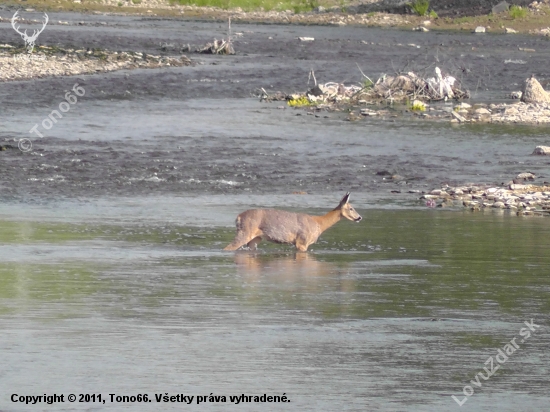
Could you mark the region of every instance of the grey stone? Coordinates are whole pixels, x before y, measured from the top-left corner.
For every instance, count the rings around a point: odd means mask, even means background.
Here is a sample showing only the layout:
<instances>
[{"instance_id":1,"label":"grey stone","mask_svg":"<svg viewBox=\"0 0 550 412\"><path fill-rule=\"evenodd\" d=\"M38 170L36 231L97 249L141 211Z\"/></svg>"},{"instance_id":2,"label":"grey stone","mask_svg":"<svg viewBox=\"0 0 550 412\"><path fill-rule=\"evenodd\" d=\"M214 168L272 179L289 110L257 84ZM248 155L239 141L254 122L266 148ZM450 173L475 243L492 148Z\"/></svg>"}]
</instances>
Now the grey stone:
<instances>
[{"instance_id":1,"label":"grey stone","mask_svg":"<svg viewBox=\"0 0 550 412\"><path fill-rule=\"evenodd\" d=\"M549 93L545 91L538 81L532 75L531 78L526 79L524 88L522 94L521 101L527 103L550 103L550 97Z\"/></svg>"},{"instance_id":2,"label":"grey stone","mask_svg":"<svg viewBox=\"0 0 550 412\"><path fill-rule=\"evenodd\" d=\"M509 4L505 1L503 1L499 3L492 8L492 14L497 14L508 10L509 8Z\"/></svg>"}]
</instances>

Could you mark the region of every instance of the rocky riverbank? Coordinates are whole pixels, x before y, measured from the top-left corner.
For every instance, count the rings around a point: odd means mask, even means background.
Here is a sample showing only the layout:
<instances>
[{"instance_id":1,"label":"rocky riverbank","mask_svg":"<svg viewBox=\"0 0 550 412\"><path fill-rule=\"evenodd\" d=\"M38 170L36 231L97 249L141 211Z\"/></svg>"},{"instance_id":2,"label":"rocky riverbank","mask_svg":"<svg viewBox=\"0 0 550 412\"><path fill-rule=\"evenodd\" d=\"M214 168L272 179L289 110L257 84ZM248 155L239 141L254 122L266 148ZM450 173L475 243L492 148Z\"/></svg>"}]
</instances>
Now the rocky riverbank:
<instances>
[{"instance_id":1,"label":"rocky riverbank","mask_svg":"<svg viewBox=\"0 0 550 412\"><path fill-rule=\"evenodd\" d=\"M145 68L153 68L169 66L181 66L190 65L191 61L185 56L175 57L156 56L137 52L114 52L103 50L89 50L65 49L56 47L40 46L36 52L30 55L25 53L24 49L18 49L10 45L0 45L0 81L7 81L20 80L53 76L66 76L104 72L126 69Z\"/></svg>"},{"instance_id":2,"label":"rocky riverbank","mask_svg":"<svg viewBox=\"0 0 550 412\"><path fill-rule=\"evenodd\" d=\"M550 187L549 182L545 181L541 184L533 184L537 177L534 173L526 172L518 174L513 180L498 186L483 184L470 184L452 187L448 185L423 194L420 199L425 200L428 207L447 207L461 205L468 208L473 212L485 209L504 209L514 212L519 216L531 215L550 216ZM550 155L550 147L544 146L537 146L531 155Z\"/></svg>"},{"instance_id":3,"label":"rocky riverbank","mask_svg":"<svg viewBox=\"0 0 550 412\"><path fill-rule=\"evenodd\" d=\"M513 2L524 7L526 14L520 18L512 17L506 12L491 14L491 6L474 1L462 0L443 0L433 3L431 17L413 14L407 0L378 0L346 1L327 0L315 2L320 5L309 12L301 12L297 9L293 10L244 10L238 7L229 9L213 7L200 7L189 5L182 5L166 0L103 0L99 1L77 0L59 5L60 1L27 0L24 6L46 11L65 11L123 14L135 14L154 17L172 17L205 18L219 20L226 20L230 17L236 22L263 22L285 24L347 25L364 25L368 26L412 28L425 27L425 29L474 31L476 27L483 25L485 32L504 33L526 33L550 36L550 27L547 16L550 12L550 0L533 1L519 0ZM20 7L20 3L13 3L13 7Z\"/></svg>"},{"instance_id":4,"label":"rocky riverbank","mask_svg":"<svg viewBox=\"0 0 550 412\"><path fill-rule=\"evenodd\" d=\"M550 186L544 185L539 185L515 183L511 183L503 187L497 187L486 185L469 185L454 187L447 186L439 189L435 189L426 194L422 195L420 199L425 200L428 207L444 207L457 206L461 205L468 208L473 211L480 211L487 208L492 209L506 209L517 213L517 215L541 215L550 216ZM530 173L524 173L519 176L525 175L528 179Z\"/></svg>"},{"instance_id":5,"label":"rocky riverbank","mask_svg":"<svg viewBox=\"0 0 550 412\"><path fill-rule=\"evenodd\" d=\"M452 113L453 117L452 122L469 122L513 123L546 124L550 123L550 95L533 76L525 80L525 84L522 92L512 92L514 98L521 98L520 102L511 104L507 103L484 105L477 105L472 108L468 103L462 103L457 105Z\"/></svg>"}]
</instances>

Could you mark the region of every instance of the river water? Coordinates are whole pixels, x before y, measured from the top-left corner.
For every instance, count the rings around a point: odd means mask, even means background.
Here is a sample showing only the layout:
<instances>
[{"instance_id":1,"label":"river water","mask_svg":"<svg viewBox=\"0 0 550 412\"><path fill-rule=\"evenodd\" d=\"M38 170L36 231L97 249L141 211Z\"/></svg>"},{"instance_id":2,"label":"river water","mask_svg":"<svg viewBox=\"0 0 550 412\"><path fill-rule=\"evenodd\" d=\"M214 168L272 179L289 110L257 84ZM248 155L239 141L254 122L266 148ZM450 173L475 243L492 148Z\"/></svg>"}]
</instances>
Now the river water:
<instances>
[{"instance_id":1,"label":"river water","mask_svg":"<svg viewBox=\"0 0 550 412\"><path fill-rule=\"evenodd\" d=\"M255 88L304 90L311 67L320 81L360 81L356 64L374 75L405 64L437 63L453 71L467 63L463 81L475 90L474 100L499 101L529 74L543 72L549 45L543 39L430 32L420 35L402 31L356 28L237 25L233 31L242 32L235 57L194 56L197 66L133 71L0 84L3 114L0 124L1 144L14 144L53 110L76 82L87 92L41 139L31 135L32 151L0 151L0 390L0 411L65 410L282 410L419 411L546 410L549 399L549 220L541 217L518 217L505 211L473 213L458 208L429 210L416 192L448 183L502 183L525 171L536 172L541 182L548 174L548 159L529 156L535 145L548 144L546 127L474 125L456 127L399 116L388 121L346 122L344 113L318 113L318 117L249 97ZM224 35L225 26L219 23L51 13L51 21L70 21L70 25L52 25L42 33L44 42L162 53L161 42L198 44ZM332 209L347 190L363 221L358 224L345 221L332 228L304 255L284 246L261 243L258 252L222 252L234 235L234 216L249 207L275 207L316 214ZM12 401L12 396L64 394L65 403L29 405ZM230 402L230 395L286 395L287 403ZM195 395L193 403L156 403L155 395ZM102 394L102 402L67 402L68 394ZM116 396L148 395L152 402L117 402ZM8 24L2 23L0 31L9 42L21 41ZM380 171L402 174L406 181L388 182ZM301 44L295 37L313 34L314 44ZM538 50L529 56L517 50L518 44ZM502 63L520 56L528 66ZM489 377L485 369L492 358L496 372ZM228 399L209 402L210 394Z\"/></svg>"}]
</instances>

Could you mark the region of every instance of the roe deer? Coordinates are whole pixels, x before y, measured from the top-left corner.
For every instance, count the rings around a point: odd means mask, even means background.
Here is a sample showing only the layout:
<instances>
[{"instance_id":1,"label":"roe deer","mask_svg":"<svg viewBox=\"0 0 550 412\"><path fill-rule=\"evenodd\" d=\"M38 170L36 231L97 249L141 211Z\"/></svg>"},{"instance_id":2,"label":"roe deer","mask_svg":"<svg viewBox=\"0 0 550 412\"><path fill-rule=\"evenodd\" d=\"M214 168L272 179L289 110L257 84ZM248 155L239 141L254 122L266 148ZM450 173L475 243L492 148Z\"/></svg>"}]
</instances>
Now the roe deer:
<instances>
[{"instance_id":1,"label":"roe deer","mask_svg":"<svg viewBox=\"0 0 550 412\"><path fill-rule=\"evenodd\" d=\"M348 202L350 195L349 191L342 199L337 207L323 216L316 216L273 209L252 209L239 214L236 219L237 233L234 240L223 250L236 250L246 244L251 250L255 250L259 242L264 239L277 243L294 244L299 251L305 252L311 244L315 243L321 234L336 223L343 217L352 221L358 222L363 219Z\"/></svg>"}]
</instances>

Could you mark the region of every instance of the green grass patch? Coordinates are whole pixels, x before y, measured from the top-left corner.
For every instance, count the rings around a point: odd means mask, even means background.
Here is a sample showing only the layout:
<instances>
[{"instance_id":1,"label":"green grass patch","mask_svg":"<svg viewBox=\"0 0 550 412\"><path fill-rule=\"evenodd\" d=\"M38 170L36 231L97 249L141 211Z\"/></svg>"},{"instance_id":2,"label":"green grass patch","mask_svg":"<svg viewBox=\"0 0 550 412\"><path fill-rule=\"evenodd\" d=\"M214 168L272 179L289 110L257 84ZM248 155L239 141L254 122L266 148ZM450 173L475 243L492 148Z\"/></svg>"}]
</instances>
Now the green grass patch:
<instances>
[{"instance_id":1,"label":"green grass patch","mask_svg":"<svg viewBox=\"0 0 550 412\"><path fill-rule=\"evenodd\" d=\"M318 0L234 0L171 0L170 4L191 5L202 7L214 7L222 9L229 9L240 8L245 11L253 11L257 10L272 11L272 10L279 11L291 10L295 13L299 13L311 11L319 5Z\"/></svg>"},{"instance_id":2,"label":"green grass patch","mask_svg":"<svg viewBox=\"0 0 550 412\"><path fill-rule=\"evenodd\" d=\"M460 17L453 20L453 23L456 24L473 24L475 21L475 17L471 16L466 16L464 17Z\"/></svg>"},{"instance_id":3,"label":"green grass patch","mask_svg":"<svg viewBox=\"0 0 550 412\"><path fill-rule=\"evenodd\" d=\"M508 13L510 17L514 19L523 18L527 16L527 9L520 6L514 5L512 5L509 9Z\"/></svg>"}]
</instances>

